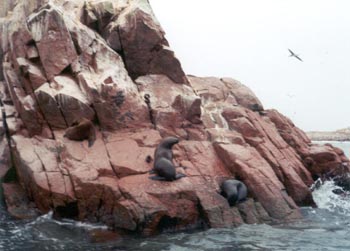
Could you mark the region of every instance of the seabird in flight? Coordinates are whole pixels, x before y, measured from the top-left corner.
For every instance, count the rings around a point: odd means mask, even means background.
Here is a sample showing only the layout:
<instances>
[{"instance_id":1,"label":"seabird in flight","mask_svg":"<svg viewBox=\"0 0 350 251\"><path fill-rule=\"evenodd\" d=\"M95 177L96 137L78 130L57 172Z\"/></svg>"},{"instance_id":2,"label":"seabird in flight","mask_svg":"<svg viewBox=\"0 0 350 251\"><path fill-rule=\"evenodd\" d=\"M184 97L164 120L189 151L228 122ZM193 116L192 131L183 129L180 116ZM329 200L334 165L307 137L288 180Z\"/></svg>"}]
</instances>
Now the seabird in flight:
<instances>
[{"instance_id":1,"label":"seabird in flight","mask_svg":"<svg viewBox=\"0 0 350 251\"><path fill-rule=\"evenodd\" d=\"M291 50L288 48L288 49L291 54L288 56L293 57L294 57L303 62L303 60L296 54Z\"/></svg>"}]
</instances>

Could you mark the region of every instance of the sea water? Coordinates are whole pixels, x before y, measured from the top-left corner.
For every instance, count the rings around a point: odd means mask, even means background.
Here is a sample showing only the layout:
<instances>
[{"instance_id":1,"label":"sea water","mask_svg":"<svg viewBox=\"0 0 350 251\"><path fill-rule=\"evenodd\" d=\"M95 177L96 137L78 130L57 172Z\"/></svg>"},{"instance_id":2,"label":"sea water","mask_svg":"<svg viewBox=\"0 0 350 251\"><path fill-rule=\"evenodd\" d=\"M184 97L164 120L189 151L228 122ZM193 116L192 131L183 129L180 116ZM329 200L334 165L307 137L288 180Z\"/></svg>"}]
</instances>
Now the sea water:
<instances>
[{"instance_id":1,"label":"sea water","mask_svg":"<svg viewBox=\"0 0 350 251\"><path fill-rule=\"evenodd\" d=\"M59 250L70 251L86 250L97 251L122 250L129 251L158 251L162 250L177 251L190 251L194 250L213 251L224 251L239 250L243 251L254 250L318 250L332 250L341 251L350 250L350 198L332 193L333 189L337 188L332 181L327 181L317 190L312 193L318 208L301 208L304 219L290 224L276 225L272 226L264 224L256 225L243 225L237 228L213 229L202 231L165 234L150 238L130 238L119 241L103 243L91 243L88 232L94 229L105 229L106 227L102 225L87 224L70 220L54 220L51 213L41 216L34 220L16 220L10 217L6 211L4 205L0 205L0 250L27 251ZM347 155L350 151L350 142L330 142L336 146L342 148Z\"/></svg>"}]
</instances>

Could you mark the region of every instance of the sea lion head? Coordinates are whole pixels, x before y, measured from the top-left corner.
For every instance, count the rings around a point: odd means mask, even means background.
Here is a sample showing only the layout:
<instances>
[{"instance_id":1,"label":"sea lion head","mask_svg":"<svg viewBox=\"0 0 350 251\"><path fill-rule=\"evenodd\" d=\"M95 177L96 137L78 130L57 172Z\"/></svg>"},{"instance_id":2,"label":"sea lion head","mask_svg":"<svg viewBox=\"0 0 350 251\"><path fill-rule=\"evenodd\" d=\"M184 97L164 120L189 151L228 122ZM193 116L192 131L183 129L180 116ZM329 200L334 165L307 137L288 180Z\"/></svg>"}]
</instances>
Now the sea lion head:
<instances>
[{"instance_id":1,"label":"sea lion head","mask_svg":"<svg viewBox=\"0 0 350 251\"><path fill-rule=\"evenodd\" d=\"M171 149L173 145L177 144L178 142L179 144L179 139L176 137L167 137L163 139L160 143L161 146L167 149Z\"/></svg>"}]
</instances>

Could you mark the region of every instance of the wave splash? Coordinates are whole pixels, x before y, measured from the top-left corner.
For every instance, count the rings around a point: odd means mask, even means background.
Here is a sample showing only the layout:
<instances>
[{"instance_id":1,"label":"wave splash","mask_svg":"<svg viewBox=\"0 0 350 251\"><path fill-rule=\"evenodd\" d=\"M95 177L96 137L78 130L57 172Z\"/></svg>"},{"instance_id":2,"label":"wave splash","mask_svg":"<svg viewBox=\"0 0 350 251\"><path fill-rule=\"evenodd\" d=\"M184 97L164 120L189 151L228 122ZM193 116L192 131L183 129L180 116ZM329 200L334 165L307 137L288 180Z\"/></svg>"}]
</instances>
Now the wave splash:
<instances>
[{"instance_id":1,"label":"wave splash","mask_svg":"<svg viewBox=\"0 0 350 251\"><path fill-rule=\"evenodd\" d=\"M331 212L346 215L350 215L350 192L344 191L342 187L336 185L333 180L327 180L318 188L314 190L312 194L315 202L320 209L325 209Z\"/></svg>"},{"instance_id":2,"label":"wave splash","mask_svg":"<svg viewBox=\"0 0 350 251\"><path fill-rule=\"evenodd\" d=\"M57 220L53 218L53 213L52 211L48 212L48 213L37 218L33 221L27 224L27 226L33 226L38 224L42 224L50 222L56 224L60 226L63 226L75 228L81 228L85 230L95 230L93 229L107 230L108 228L106 225L89 223L64 218L60 220Z\"/></svg>"}]
</instances>

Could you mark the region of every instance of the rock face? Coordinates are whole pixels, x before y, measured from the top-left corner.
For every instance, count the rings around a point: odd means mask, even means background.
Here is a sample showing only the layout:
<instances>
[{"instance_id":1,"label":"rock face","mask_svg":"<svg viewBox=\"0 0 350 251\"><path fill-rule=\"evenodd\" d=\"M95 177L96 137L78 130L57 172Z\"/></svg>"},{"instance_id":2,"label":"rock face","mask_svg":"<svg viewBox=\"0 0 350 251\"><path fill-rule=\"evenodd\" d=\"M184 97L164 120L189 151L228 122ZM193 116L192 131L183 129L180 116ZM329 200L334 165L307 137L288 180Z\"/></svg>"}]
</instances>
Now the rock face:
<instances>
[{"instance_id":1,"label":"rock face","mask_svg":"<svg viewBox=\"0 0 350 251\"><path fill-rule=\"evenodd\" d=\"M9 149L4 133L7 129L2 126L0 175L4 176L11 164L17 172L17 183L8 183L4 185L9 210L18 216L23 212L23 204L30 204L32 212L36 214L33 204L43 214L52 209L56 216L94 222L103 222L116 231L149 235L165 230L174 230L205 225L211 227L228 227L243 223L266 223L293 220L302 217L297 206L314 205L309 188L315 178L341 166L347 168L348 160L339 148L312 145L308 137L287 118L274 110L266 110L251 90L234 79L224 78L185 76L180 64L169 46L147 0L120 0L58 1L31 0L2 5L0 24L1 34L1 97L5 104L11 140ZM172 182L149 180L153 164L150 160L158 143L166 136L177 136L181 142L174 147L174 162L187 177ZM220 183L227 178L235 178L243 181L248 187L248 201L231 208L219 191ZM64 130L82 118L93 121L96 131L96 140L90 148L87 141L72 141L64 137ZM19 209L15 207L16 201L21 201Z\"/></svg>"}]
</instances>

